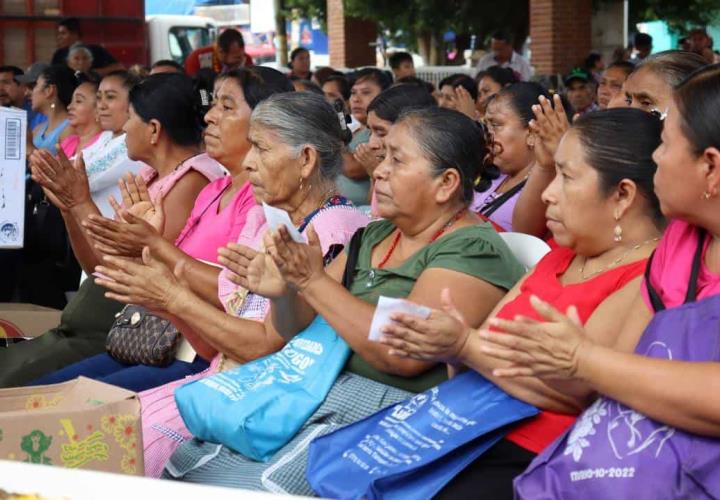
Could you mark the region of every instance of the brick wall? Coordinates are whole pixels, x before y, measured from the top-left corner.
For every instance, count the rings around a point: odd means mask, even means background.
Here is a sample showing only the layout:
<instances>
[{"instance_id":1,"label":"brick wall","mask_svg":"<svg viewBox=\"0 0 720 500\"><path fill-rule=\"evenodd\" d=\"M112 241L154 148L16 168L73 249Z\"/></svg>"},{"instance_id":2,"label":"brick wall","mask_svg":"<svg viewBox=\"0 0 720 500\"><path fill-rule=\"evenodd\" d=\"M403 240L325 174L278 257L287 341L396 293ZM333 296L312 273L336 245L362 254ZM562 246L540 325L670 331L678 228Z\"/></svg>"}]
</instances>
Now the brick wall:
<instances>
[{"instance_id":1,"label":"brick wall","mask_svg":"<svg viewBox=\"0 0 720 500\"><path fill-rule=\"evenodd\" d=\"M369 44L376 42L377 30L375 23L358 19L349 18L344 15L343 0L327 0L328 34L329 42L330 66L338 68L351 68L376 64L376 51L374 45Z\"/></svg>"},{"instance_id":2,"label":"brick wall","mask_svg":"<svg viewBox=\"0 0 720 500\"><path fill-rule=\"evenodd\" d=\"M592 16L592 0L530 0L530 27L532 62L537 75L549 75L559 73L567 73L572 67L577 65L587 56L591 49L592 28L591 24Z\"/></svg>"}]
</instances>

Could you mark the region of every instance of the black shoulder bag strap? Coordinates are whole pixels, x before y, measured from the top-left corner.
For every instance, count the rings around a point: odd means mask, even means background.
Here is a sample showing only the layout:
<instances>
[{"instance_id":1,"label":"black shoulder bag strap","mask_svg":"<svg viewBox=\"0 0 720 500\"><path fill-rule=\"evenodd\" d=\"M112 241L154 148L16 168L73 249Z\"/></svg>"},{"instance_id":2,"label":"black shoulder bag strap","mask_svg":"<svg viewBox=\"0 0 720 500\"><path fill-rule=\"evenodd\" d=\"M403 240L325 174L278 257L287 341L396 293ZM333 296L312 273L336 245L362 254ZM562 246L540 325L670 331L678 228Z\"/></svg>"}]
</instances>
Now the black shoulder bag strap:
<instances>
[{"instance_id":1,"label":"black shoulder bag strap","mask_svg":"<svg viewBox=\"0 0 720 500\"><path fill-rule=\"evenodd\" d=\"M522 189L526 183L528 179L525 179L519 183L512 188L501 195L483 207L479 212L486 217L489 217L505 203Z\"/></svg>"},{"instance_id":2,"label":"black shoulder bag strap","mask_svg":"<svg viewBox=\"0 0 720 500\"><path fill-rule=\"evenodd\" d=\"M348 248L346 265L343 273L342 282L343 286L349 291L354 281L355 270L357 266L364 228L360 228L355 232L350 241Z\"/></svg>"},{"instance_id":3,"label":"black shoulder bag strap","mask_svg":"<svg viewBox=\"0 0 720 500\"><path fill-rule=\"evenodd\" d=\"M705 238L705 231L701 229L698 233L698 240L696 250L693 258L690 277L685 299L684 304L690 303L695 301L697 296L697 282L702 261L702 255ZM651 282L650 273L655 252L653 251L647 263L645 271L645 282L651 303L655 312L658 312L666 309L666 306Z\"/></svg>"}]
</instances>

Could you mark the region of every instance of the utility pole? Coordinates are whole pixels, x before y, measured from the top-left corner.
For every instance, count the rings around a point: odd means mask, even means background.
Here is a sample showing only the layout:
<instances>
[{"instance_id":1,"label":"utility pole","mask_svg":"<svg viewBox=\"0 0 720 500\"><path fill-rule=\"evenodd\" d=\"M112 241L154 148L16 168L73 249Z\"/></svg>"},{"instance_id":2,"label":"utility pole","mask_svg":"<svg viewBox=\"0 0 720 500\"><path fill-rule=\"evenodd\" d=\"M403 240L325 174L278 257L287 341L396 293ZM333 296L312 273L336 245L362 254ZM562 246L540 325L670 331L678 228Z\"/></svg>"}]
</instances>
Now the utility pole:
<instances>
[{"instance_id":1,"label":"utility pole","mask_svg":"<svg viewBox=\"0 0 720 500\"><path fill-rule=\"evenodd\" d=\"M288 50L286 26L286 19L284 13L284 4L283 0L274 0L276 32L276 38L278 42L277 49L279 53L278 61L281 67L287 66L288 62Z\"/></svg>"}]
</instances>

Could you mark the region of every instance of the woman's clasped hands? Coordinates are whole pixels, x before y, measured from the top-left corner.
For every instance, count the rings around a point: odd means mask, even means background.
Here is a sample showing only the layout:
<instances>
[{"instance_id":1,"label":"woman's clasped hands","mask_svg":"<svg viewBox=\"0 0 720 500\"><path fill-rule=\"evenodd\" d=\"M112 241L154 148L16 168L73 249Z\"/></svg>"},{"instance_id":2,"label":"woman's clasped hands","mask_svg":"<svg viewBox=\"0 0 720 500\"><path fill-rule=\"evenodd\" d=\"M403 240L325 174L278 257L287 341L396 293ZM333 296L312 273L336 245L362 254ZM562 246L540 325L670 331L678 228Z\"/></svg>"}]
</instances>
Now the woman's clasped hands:
<instances>
[{"instance_id":1,"label":"woman's clasped hands","mask_svg":"<svg viewBox=\"0 0 720 500\"><path fill-rule=\"evenodd\" d=\"M98 215L91 215L83 222L83 226L94 242L95 246L102 254L129 257L140 257L142 251L145 246L151 247L156 238L162 238L162 232L164 228L165 218L162 203L162 196L158 196L154 203L151 199L144 180L140 176L136 177L130 174L125 178L120 180L119 184L123 202L121 207L113 197L108 198L116 213L115 221Z\"/></svg>"},{"instance_id":2,"label":"woman's clasped hands","mask_svg":"<svg viewBox=\"0 0 720 500\"><path fill-rule=\"evenodd\" d=\"M578 378L578 370L583 358L588 356L594 345L585 333L575 307L570 307L566 316L535 296L530 299L533 307L541 317L542 321L520 316L510 320L495 318L488 320L491 329L472 330L452 302L448 289L442 291L443 310L433 310L427 318L401 313L391 315L392 323L383 327L381 342L389 346L392 355L426 361L442 362L453 365L465 365L472 354L468 348L468 343L475 342L483 354L502 362L502 367L493 370L493 375L499 377L526 377L533 376L554 379L567 379Z\"/></svg>"},{"instance_id":3,"label":"woman's clasped hands","mask_svg":"<svg viewBox=\"0 0 720 500\"><path fill-rule=\"evenodd\" d=\"M91 200L90 190L84 162L80 152L74 162L70 161L58 145L58 153L55 157L48 150L37 149L31 154L30 159L31 178L42 187L49 200L59 209L65 211L69 210L76 206Z\"/></svg>"},{"instance_id":4,"label":"woman's clasped hands","mask_svg":"<svg viewBox=\"0 0 720 500\"><path fill-rule=\"evenodd\" d=\"M109 290L105 295L109 298L124 303L142 305L155 312L172 311L178 310L182 295L185 291L189 291L189 287L183 278L183 262L179 263L174 270L170 270L166 265L153 257L149 248L144 246L140 262L126 258L108 255L104 256L103 260L104 264L95 268L99 276L95 279L97 284Z\"/></svg>"}]
</instances>

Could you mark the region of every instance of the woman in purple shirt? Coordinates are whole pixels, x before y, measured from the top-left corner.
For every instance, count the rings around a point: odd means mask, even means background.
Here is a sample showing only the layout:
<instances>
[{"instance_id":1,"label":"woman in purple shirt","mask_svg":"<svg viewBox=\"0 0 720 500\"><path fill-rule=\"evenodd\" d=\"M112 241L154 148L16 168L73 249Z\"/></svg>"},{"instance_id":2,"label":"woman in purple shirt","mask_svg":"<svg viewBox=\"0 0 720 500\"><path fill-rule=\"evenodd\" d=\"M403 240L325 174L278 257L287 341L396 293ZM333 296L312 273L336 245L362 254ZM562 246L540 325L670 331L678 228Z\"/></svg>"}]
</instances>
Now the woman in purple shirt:
<instances>
[{"instance_id":1,"label":"woman in purple shirt","mask_svg":"<svg viewBox=\"0 0 720 500\"><path fill-rule=\"evenodd\" d=\"M547 92L540 84L528 82L519 82L504 88L489 100L485 120L489 139L488 143L492 145L489 161L499 169L501 175L492 181L488 189L476 194L470 209L485 216L507 231L512 231L512 217L515 204L531 169L536 162L534 150L535 138L528 125L534 117L532 107L541 95L550 98Z\"/></svg>"}]
</instances>

